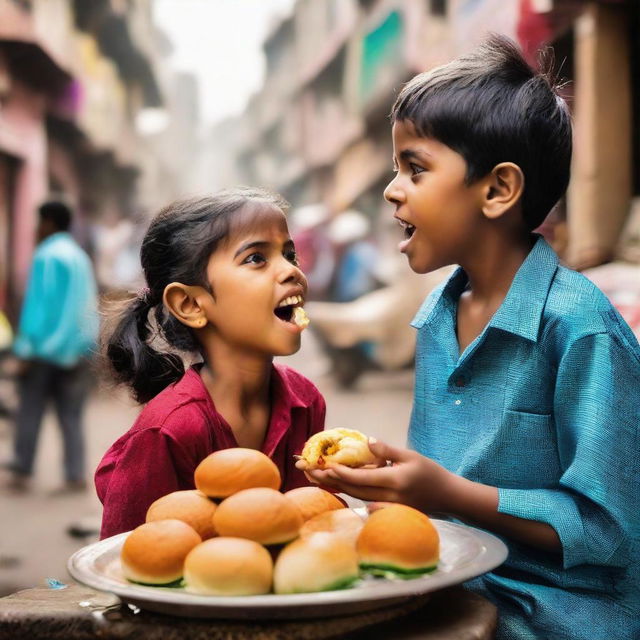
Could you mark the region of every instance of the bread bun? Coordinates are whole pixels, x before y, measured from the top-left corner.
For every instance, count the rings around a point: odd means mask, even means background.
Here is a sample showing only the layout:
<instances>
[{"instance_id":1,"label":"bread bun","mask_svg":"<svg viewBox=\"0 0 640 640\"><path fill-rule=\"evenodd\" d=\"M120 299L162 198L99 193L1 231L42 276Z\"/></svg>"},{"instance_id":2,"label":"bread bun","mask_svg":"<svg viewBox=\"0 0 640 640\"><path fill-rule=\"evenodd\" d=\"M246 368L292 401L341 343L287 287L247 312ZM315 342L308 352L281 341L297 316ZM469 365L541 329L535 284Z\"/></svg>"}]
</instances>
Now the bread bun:
<instances>
[{"instance_id":1,"label":"bread bun","mask_svg":"<svg viewBox=\"0 0 640 640\"><path fill-rule=\"evenodd\" d=\"M280 472L275 464L269 457L257 450L245 448L235 447L214 452L201 461L194 472L194 480L196 487L206 495L212 498L224 498L244 489L259 487L267 487L276 490L280 488L281 480Z\"/></svg>"},{"instance_id":2,"label":"bread bun","mask_svg":"<svg viewBox=\"0 0 640 640\"><path fill-rule=\"evenodd\" d=\"M186 556L195 546L201 543L201 538L195 530L183 521L175 519L168 519L145 523L133 530L126 538L121 550L120 560L123 573L128 580L144 584L159 585L171 583L180 579L183 574L183 564Z\"/></svg>"},{"instance_id":3,"label":"bread bun","mask_svg":"<svg viewBox=\"0 0 640 640\"><path fill-rule=\"evenodd\" d=\"M318 532L323 532L332 533L340 536L354 545L357 538L364 525L363 519L350 509L345 509L329 511L319 514L308 520L302 526L299 533L300 537L307 537Z\"/></svg>"},{"instance_id":4,"label":"bread bun","mask_svg":"<svg viewBox=\"0 0 640 640\"><path fill-rule=\"evenodd\" d=\"M237 596L266 594L271 590L273 571L273 563L269 552L260 544L246 539L230 537L217 537L203 542L191 550L184 563L184 578L187 591L198 594L222 596Z\"/></svg>"},{"instance_id":5,"label":"bread bun","mask_svg":"<svg viewBox=\"0 0 640 640\"><path fill-rule=\"evenodd\" d=\"M170 493L160 498L151 504L146 515L146 522L168 519L178 519L190 525L200 536L203 541L216 535L213 523L213 515L216 509L217 505L201 492L197 490L184 490Z\"/></svg>"},{"instance_id":6,"label":"bread bun","mask_svg":"<svg viewBox=\"0 0 640 640\"><path fill-rule=\"evenodd\" d=\"M267 488L254 488L241 491L224 500L218 507L213 518L214 526L219 535L246 538L265 545L276 544L287 542L296 537L303 522L302 514L296 505L281 493L273 489Z\"/></svg>"},{"instance_id":7,"label":"bread bun","mask_svg":"<svg viewBox=\"0 0 640 640\"><path fill-rule=\"evenodd\" d=\"M285 492L284 495L295 503L300 510L305 521L321 513L328 511L345 508L345 504L338 498L331 493L316 486L308 486L304 487L299 487Z\"/></svg>"},{"instance_id":8,"label":"bread bun","mask_svg":"<svg viewBox=\"0 0 640 640\"><path fill-rule=\"evenodd\" d=\"M358 431L340 428L335 428L314 434L308 439L304 446L301 457L306 463L309 469L321 469L332 463L337 463L352 467L358 467L377 462L376 458L370 450L368 444L368 437Z\"/></svg>"},{"instance_id":9,"label":"bread bun","mask_svg":"<svg viewBox=\"0 0 640 640\"><path fill-rule=\"evenodd\" d=\"M436 570L439 559L439 534L427 515L406 505L394 504L378 510L371 514L365 523L356 543L360 566L363 571L377 575L411 578Z\"/></svg>"},{"instance_id":10,"label":"bread bun","mask_svg":"<svg viewBox=\"0 0 640 640\"><path fill-rule=\"evenodd\" d=\"M334 590L349 587L359 576L357 554L354 545L340 537L329 533L320 532L291 542L281 552L276 561L274 568L274 591L278 594L302 593Z\"/></svg>"}]
</instances>

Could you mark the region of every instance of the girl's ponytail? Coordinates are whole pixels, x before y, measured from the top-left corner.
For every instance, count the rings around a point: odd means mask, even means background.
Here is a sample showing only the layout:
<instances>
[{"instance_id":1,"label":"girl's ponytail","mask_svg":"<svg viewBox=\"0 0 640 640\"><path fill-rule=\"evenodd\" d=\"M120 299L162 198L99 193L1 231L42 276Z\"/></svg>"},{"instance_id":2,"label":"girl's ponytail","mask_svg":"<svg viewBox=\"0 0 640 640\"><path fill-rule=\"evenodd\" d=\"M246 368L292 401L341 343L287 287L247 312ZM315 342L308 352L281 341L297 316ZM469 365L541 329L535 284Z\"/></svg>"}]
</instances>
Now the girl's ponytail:
<instances>
[{"instance_id":1,"label":"girl's ponytail","mask_svg":"<svg viewBox=\"0 0 640 640\"><path fill-rule=\"evenodd\" d=\"M151 335L148 319L149 312L152 306L149 301L149 293L132 299L123 310L115 327L105 342L104 350L115 381L128 386L137 402L146 403L166 387L180 379L184 372L184 363L178 354L159 351L149 344Z\"/></svg>"}]
</instances>

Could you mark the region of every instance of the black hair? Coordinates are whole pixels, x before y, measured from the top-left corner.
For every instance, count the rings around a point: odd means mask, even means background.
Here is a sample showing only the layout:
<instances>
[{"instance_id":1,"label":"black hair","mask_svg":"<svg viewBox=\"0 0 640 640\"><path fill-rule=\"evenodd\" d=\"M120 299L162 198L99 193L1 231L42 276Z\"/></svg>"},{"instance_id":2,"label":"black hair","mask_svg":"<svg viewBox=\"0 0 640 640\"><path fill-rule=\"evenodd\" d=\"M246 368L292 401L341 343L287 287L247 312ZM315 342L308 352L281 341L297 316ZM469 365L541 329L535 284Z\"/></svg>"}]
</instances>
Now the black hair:
<instances>
[{"instance_id":1,"label":"black hair","mask_svg":"<svg viewBox=\"0 0 640 640\"><path fill-rule=\"evenodd\" d=\"M210 256L229 235L234 214L250 205L277 207L286 213L288 205L282 198L261 189L239 187L218 192L208 197L177 201L164 208L152 221L143 240L140 255L147 288L130 300L118 316L115 328L104 332L103 348L112 376L116 382L129 386L135 399L144 404L184 374L184 362L179 352L197 354L200 349L194 333L166 310L162 302L165 286L172 282L202 286L210 291L206 270ZM169 349L160 347L163 341Z\"/></svg>"},{"instance_id":2,"label":"black hair","mask_svg":"<svg viewBox=\"0 0 640 640\"><path fill-rule=\"evenodd\" d=\"M567 104L558 92L559 87L551 76L552 56L540 61L549 68L539 73L527 63L517 45L507 37L494 34L472 52L447 64L416 76L403 87L392 108L390 121L411 121L418 135L436 139L463 156L467 165L466 183L470 184L487 175L499 162L513 162L521 168L525 178L522 211L525 223L530 230L538 227L566 190L569 181L572 146L571 118Z\"/></svg>"},{"instance_id":3,"label":"black hair","mask_svg":"<svg viewBox=\"0 0 640 640\"><path fill-rule=\"evenodd\" d=\"M38 213L41 220L51 222L58 231L68 231L71 225L73 215L70 207L62 201L52 200L44 203L38 208Z\"/></svg>"}]
</instances>

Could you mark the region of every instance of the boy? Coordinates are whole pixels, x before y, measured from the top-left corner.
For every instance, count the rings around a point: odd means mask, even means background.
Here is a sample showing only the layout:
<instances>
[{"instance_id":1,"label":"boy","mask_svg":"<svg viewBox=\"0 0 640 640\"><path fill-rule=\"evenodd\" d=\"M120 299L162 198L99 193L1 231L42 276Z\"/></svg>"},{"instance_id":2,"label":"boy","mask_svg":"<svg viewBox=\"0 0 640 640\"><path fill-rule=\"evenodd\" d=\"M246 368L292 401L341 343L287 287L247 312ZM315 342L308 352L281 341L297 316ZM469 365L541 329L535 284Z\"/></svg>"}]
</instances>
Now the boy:
<instances>
[{"instance_id":1,"label":"boy","mask_svg":"<svg viewBox=\"0 0 640 640\"><path fill-rule=\"evenodd\" d=\"M638 428L640 421L640 348L631 331L605 297L584 277L559 265L557 256L542 238L533 234L568 185L571 151L571 128L569 110L544 75L533 72L511 40L495 35L473 53L413 79L402 90L392 110L395 176L384 192L406 234L399 246L414 271L422 274L452 263L461 267L427 298L412 324L418 329L415 396L409 432L410 451L371 442L371 451L392 465L368 470L340 467L306 473L312 480L365 500L402 502L429 512L440 512L503 536L511 554L504 565L468 584L499 605L499 638L630 639L640 637L638 576L639 515Z\"/></svg>"}]
</instances>

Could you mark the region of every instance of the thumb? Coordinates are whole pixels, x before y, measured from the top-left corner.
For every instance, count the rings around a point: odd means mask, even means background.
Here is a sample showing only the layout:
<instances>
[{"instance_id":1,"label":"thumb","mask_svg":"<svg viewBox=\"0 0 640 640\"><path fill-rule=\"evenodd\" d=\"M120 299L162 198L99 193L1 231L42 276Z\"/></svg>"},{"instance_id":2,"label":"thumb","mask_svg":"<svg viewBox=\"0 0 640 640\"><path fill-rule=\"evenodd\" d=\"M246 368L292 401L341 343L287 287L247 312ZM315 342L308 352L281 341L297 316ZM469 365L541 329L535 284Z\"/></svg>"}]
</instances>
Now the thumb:
<instances>
[{"instance_id":1,"label":"thumb","mask_svg":"<svg viewBox=\"0 0 640 640\"><path fill-rule=\"evenodd\" d=\"M369 438L368 444L371 452L378 458L394 462L401 462L407 459L411 452L405 449L394 447L386 443L379 441L374 438Z\"/></svg>"}]
</instances>

